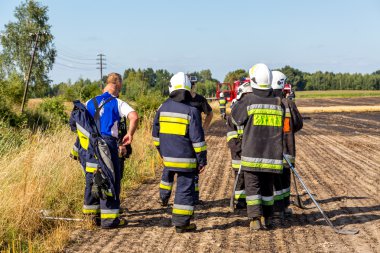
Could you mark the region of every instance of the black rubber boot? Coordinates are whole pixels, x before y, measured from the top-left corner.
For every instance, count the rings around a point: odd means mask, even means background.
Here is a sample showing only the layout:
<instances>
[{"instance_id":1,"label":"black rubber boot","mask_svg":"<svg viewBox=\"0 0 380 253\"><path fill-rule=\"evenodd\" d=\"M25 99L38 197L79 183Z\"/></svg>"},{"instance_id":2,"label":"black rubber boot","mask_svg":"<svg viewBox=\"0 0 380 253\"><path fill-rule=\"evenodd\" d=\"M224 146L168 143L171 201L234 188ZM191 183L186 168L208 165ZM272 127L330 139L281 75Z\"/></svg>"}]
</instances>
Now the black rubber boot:
<instances>
[{"instance_id":1,"label":"black rubber boot","mask_svg":"<svg viewBox=\"0 0 380 253\"><path fill-rule=\"evenodd\" d=\"M179 233L194 232L196 229L196 225L192 223L192 224L187 225L183 226L178 226L174 227L176 228L176 232Z\"/></svg>"}]
</instances>

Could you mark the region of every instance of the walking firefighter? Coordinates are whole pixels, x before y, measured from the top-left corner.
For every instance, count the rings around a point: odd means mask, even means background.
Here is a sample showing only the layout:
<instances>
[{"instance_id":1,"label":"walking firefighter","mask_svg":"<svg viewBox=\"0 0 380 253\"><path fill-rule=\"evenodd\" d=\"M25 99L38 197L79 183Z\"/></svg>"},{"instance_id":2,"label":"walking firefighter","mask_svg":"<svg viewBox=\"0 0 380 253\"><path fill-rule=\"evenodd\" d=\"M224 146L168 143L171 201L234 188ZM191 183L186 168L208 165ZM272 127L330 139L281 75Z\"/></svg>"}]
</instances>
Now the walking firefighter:
<instances>
[{"instance_id":1,"label":"walking firefighter","mask_svg":"<svg viewBox=\"0 0 380 253\"><path fill-rule=\"evenodd\" d=\"M164 167L160 184L160 197L163 206L167 206L172 189L175 174L177 174L177 185L172 213L172 222L178 233L192 231L196 230L196 225L190 222L194 213L195 176L198 169L201 174L207 163L207 150L200 115L196 108L190 105L191 97L190 90L191 86L189 78L183 72L179 72L171 78L169 88L169 97L159 108L155 116L152 134L154 142L164 162Z\"/></svg>"},{"instance_id":2,"label":"walking firefighter","mask_svg":"<svg viewBox=\"0 0 380 253\"><path fill-rule=\"evenodd\" d=\"M286 81L286 77L281 71L272 71L272 88L275 95L276 96L282 99L282 102L285 108L285 117L283 129L283 152L294 167L295 165L296 148L295 143L295 133L303 128L303 120L301 115L298 110L296 105L290 98L286 98L283 90ZM292 211L289 207L290 203L290 194L291 172L288 164L285 159L283 162L283 173L275 176L274 183L274 211L275 216L279 216L281 218L292 215Z\"/></svg>"},{"instance_id":3,"label":"walking firefighter","mask_svg":"<svg viewBox=\"0 0 380 253\"><path fill-rule=\"evenodd\" d=\"M107 79L107 85L104 90L103 94L87 101L86 106L77 101L74 102L74 107L70 121L72 126L75 125L74 129L77 133L81 149L86 150L85 161L80 157L81 163L85 168L86 183L83 210L83 214L100 215L100 223L102 228L113 228L122 227L127 224L126 220L120 218L120 188L121 172L120 163L118 155L119 151L117 140L119 122L122 117L128 118L130 122L130 126L123 139L123 144L127 145L131 143L137 126L138 117L136 112L125 102L117 98L121 89L122 84L122 80L120 75L116 73L110 73Z\"/></svg>"},{"instance_id":4,"label":"walking firefighter","mask_svg":"<svg viewBox=\"0 0 380 253\"><path fill-rule=\"evenodd\" d=\"M247 207L247 214L250 219L250 228L252 232L261 229L266 229L272 227L271 218L273 214L273 178L275 174L281 174L283 167L282 129L283 125L284 111L280 98L275 97L271 88L272 74L268 67L264 64L256 64L249 70L250 80L253 92L245 94L235 106L232 112L232 118L238 126L244 126L244 131L242 141L241 169L244 173L244 178Z\"/></svg>"},{"instance_id":5,"label":"walking firefighter","mask_svg":"<svg viewBox=\"0 0 380 253\"><path fill-rule=\"evenodd\" d=\"M237 202L235 208L238 209L242 209L246 208L246 193L244 187L244 175L242 174L238 175L238 171L240 167L241 159L241 151L242 138L244 130L243 126L238 126L233 121L232 117L227 117L227 143L231 153L232 164L232 168L234 172L235 178L238 176L237 182L234 194L234 198ZM236 105L244 94L252 92L252 88L249 81L243 83L239 86L236 101L235 98L231 105L231 111L233 111Z\"/></svg>"},{"instance_id":6,"label":"walking firefighter","mask_svg":"<svg viewBox=\"0 0 380 253\"><path fill-rule=\"evenodd\" d=\"M220 92L219 105L220 113L222 118L225 119L226 111L227 101L225 97L224 98L224 93L222 92Z\"/></svg>"}]
</instances>

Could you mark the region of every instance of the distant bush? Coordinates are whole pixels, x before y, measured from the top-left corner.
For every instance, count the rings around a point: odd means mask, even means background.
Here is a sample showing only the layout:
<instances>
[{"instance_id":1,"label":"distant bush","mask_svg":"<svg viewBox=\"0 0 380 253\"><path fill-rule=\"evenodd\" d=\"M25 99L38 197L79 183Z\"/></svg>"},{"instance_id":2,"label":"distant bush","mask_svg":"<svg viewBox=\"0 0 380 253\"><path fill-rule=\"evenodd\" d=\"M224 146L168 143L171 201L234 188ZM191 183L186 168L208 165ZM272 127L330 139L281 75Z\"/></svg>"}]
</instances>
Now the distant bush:
<instances>
[{"instance_id":1,"label":"distant bush","mask_svg":"<svg viewBox=\"0 0 380 253\"><path fill-rule=\"evenodd\" d=\"M52 97L54 98L45 98L38 108L38 111L45 115L48 119L50 119L51 123L56 123L60 125L63 124L67 123L69 118L68 114L65 111L65 107L61 98L57 97Z\"/></svg>"},{"instance_id":2,"label":"distant bush","mask_svg":"<svg viewBox=\"0 0 380 253\"><path fill-rule=\"evenodd\" d=\"M141 94L137 97L136 98L136 108L134 108L138 111L139 115L143 115L144 114L152 111L156 111L166 98L162 97L159 91L155 91L153 92L149 92L146 94Z\"/></svg>"}]
</instances>

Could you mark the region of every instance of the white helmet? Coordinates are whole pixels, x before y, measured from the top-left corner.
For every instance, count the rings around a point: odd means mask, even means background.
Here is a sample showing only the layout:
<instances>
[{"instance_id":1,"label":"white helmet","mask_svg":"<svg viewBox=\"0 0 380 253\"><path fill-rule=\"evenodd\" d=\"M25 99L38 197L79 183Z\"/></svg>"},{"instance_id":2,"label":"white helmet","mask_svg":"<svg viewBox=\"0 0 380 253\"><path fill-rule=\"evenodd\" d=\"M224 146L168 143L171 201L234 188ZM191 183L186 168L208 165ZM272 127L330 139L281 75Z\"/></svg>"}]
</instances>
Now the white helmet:
<instances>
[{"instance_id":1,"label":"white helmet","mask_svg":"<svg viewBox=\"0 0 380 253\"><path fill-rule=\"evenodd\" d=\"M223 98L224 97L224 93L222 92L220 92L220 97Z\"/></svg>"},{"instance_id":2,"label":"white helmet","mask_svg":"<svg viewBox=\"0 0 380 253\"><path fill-rule=\"evenodd\" d=\"M287 77L281 72L279 71L272 71L272 78L273 76L271 87L275 90L282 90L284 87L286 80Z\"/></svg>"},{"instance_id":3,"label":"white helmet","mask_svg":"<svg viewBox=\"0 0 380 253\"><path fill-rule=\"evenodd\" d=\"M237 95L236 99L239 100L240 100L241 96L245 93L253 92L252 86L251 86L249 81L246 81L242 83L238 88Z\"/></svg>"},{"instance_id":4,"label":"white helmet","mask_svg":"<svg viewBox=\"0 0 380 253\"><path fill-rule=\"evenodd\" d=\"M170 80L169 89L169 93L173 92L173 91L182 89L190 91L191 87L191 83L188 76L183 72L179 72L172 76L172 77Z\"/></svg>"},{"instance_id":5,"label":"white helmet","mask_svg":"<svg viewBox=\"0 0 380 253\"><path fill-rule=\"evenodd\" d=\"M233 107L237 101L236 97L235 100L234 98L231 102L231 107Z\"/></svg>"},{"instance_id":6,"label":"white helmet","mask_svg":"<svg viewBox=\"0 0 380 253\"><path fill-rule=\"evenodd\" d=\"M270 70L265 64L259 63L250 68L249 73L249 74L251 81L251 86L256 89L266 90L271 88L272 78L272 74Z\"/></svg>"}]
</instances>

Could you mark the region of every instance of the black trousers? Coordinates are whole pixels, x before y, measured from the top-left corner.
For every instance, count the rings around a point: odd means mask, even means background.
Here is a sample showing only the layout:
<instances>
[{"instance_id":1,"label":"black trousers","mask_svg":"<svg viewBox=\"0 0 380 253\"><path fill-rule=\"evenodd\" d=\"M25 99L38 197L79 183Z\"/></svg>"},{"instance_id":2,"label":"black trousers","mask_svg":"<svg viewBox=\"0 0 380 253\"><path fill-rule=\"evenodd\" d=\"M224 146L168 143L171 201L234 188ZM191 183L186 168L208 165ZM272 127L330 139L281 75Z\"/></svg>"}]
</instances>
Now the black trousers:
<instances>
[{"instance_id":1,"label":"black trousers","mask_svg":"<svg viewBox=\"0 0 380 253\"><path fill-rule=\"evenodd\" d=\"M247 209L247 214L249 218L259 218L260 216L269 217L273 215L273 206L274 202L273 197L273 185L274 177L273 173L263 172L258 172L244 171L244 178L246 195Z\"/></svg>"}]
</instances>

